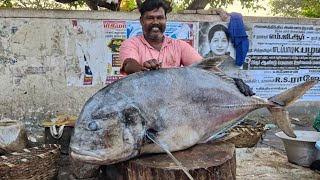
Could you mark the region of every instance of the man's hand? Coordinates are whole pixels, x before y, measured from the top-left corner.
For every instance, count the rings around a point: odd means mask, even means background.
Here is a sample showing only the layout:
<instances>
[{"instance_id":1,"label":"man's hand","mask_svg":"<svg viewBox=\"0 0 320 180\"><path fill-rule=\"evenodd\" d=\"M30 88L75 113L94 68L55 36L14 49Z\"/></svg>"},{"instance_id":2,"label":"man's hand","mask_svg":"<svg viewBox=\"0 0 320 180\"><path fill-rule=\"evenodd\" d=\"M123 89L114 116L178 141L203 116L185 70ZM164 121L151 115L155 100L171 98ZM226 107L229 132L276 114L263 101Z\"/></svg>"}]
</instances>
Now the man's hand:
<instances>
[{"instance_id":1,"label":"man's hand","mask_svg":"<svg viewBox=\"0 0 320 180\"><path fill-rule=\"evenodd\" d=\"M255 95L255 94L248 85L244 83L242 79L237 78L233 78L237 87L238 87L239 91L246 96L250 96Z\"/></svg>"},{"instance_id":2,"label":"man's hand","mask_svg":"<svg viewBox=\"0 0 320 180\"><path fill-rule=\"evenodd\" d=\"M123 66L123 70L128 74L131 74L137 72L149 70L153 70L160 69L161 67L161 63L160 63L156 60L155 59L149 60L145 62L144 62L142 66L134 59L126 59L124 62Z\"/></svg>"},{"instance_id":3,"label":"man's hand","mask_svg":"<svg viewBox=\"0 0 320 180\"><path fill-rule=\"evenodd\" d=\"M145 67L140 65L136 60L132 59L126 59L123 64L123 69L127 74L131 74L137 72L148 70L149 70L149 69Z\"/></svg>"},{"instance_id":4,"label":"man's hand","mask_svg":"<svg viewBox=\"0 0 320 180\"><path fill-rule=\"evenodd\" d=\"M161 67L161 63L160 63L156 60L154 59L150 59L152 60L149 60L143 63L143 66L148 69L153 70L160 69Z\"/></svg>"}]
</instances>

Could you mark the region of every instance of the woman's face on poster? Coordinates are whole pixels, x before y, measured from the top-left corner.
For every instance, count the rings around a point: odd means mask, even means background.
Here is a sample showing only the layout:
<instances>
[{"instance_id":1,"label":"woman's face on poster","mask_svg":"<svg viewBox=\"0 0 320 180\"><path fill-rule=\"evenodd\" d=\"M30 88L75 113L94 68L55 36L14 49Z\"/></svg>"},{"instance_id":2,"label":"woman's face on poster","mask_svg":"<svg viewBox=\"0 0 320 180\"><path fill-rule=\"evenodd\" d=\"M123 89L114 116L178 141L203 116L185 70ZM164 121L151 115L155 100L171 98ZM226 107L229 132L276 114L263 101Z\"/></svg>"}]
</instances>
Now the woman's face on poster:
<instances>
[{"instance_id":1,"label":"woman's face on poster","mask_svg":"<svg viewBox=\"0 0 320 180\"><path fill-rule=\"evenodd\" d=\"M226 35L225 32L221 31L216 31L213 36L210 43L210 48L214 55L219 55L217 56L225 55L227 51L229 43Z\"/></svg>"}]
</instances>

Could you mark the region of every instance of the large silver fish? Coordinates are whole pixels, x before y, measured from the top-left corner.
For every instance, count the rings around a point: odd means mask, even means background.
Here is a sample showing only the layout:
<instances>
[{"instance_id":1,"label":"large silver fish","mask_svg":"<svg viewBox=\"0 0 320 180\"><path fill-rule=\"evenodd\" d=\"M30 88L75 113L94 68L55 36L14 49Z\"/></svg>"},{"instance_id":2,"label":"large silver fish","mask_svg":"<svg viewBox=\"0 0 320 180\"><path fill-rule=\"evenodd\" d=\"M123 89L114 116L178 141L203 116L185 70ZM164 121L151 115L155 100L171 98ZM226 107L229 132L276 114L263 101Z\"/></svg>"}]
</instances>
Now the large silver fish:
<instances>
[{"instance_id":1,"label":"large silver fish","mask_svg":"<svg viewBox=\"0 0 320 180\"><path fill-rule=\"evenodd\" d=\"M78 118L70 144L71 155L75 160L90 164L105 165L127 160L144 153L156 153L164 151L156 145L147 140L147 135L166 146L165 148L171 152L185 149L199 143L202 143L236 122L253 110L265 107L269 109L275 122L289 137L296 137L291 127L286 106L293 102L316 84L320 80L314 80L305 82L269 99L263 99L256 96L244 96L238 89L231 78L222 74L215 66L222 60L216 57L215 59L206 59L199 63L189 67L175 68L141 72L130 75L107 86L99 91L86 102Z\"/></svg>"}]
</instances>

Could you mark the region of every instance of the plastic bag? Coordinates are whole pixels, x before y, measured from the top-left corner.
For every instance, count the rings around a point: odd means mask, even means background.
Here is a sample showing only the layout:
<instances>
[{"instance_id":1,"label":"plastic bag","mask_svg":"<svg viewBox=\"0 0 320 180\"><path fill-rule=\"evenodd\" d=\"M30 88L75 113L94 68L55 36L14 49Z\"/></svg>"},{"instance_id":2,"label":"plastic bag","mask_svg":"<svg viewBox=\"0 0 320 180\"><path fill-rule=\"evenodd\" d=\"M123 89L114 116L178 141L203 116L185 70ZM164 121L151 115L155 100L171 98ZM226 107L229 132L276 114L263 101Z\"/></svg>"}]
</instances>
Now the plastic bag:
<instances>
[{"instance_id":1,"label":"plastic bag","mask_svg":"<svg viewBox=\"0 0 320 180\"><path fill-rule=\"evenodd\" d=\"M24 123L17 121L9 119L5 119L0 121L0 154L4 154L14 152L21 152L27 145L27 134L26 132Z\"/></svg>"}]
</instances>

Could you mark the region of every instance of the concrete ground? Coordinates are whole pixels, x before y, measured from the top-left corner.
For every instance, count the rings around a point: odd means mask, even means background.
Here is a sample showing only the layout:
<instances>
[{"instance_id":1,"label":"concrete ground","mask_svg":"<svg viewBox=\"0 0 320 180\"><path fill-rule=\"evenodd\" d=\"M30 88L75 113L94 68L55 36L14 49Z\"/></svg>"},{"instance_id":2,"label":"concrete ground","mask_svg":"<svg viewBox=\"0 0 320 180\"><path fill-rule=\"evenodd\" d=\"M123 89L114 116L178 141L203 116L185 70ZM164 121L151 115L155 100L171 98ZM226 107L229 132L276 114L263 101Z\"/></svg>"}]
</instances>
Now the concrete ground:
<instances>
[{"instance_id":1,"label":"concrete ground","mask_svg":"<svg viewBox=\"0 0 320 180\"><path fill-rule=\"evenodd\" d=\"M271 128L265 132L262 139L257 143L256 147L249 149L264 148L268 148L271 150L269 151L274 151L282 155L282 165L287 164L284 166L291 166L291 164L291 163L287 162L285 152L284 146L281 139L275 136L275 133L281 131L277 127L273 127L273 126L272 122L267 119L263 119L262 123L268 124L273 128ZM62 155L61 163L61 167L59 173L58 179L61 180L65 180L69 178L70 174L70 164L67 155ZM313 124L311 120L307 120L299 119L295 118L297 119L292 120L293 124L292 125L295 131L296 130L307 130L314 131L316 130L312 127L312 123ZM315 177L320 179L320 173L317 171L313 171L308 168L303 168L299 169L300 167L301 166L294 165L292 164L296 169L295 168L295 172L297 175L297 170L298 168L300 173L300 171L308 171L308 180L311 176L314 180L314 176ZM248 161L245 161L241 160L241 157L238 157L238 150L237 151L237 179L251 179L247 177L245 178L239 176L238 169L242 168L241 167L241 165L238 165L238 161L241 161L241 163L248 163ZM266 179L283 179L285 176L282 174L279 178L275 177L266 177ZM302 175L298 177L304 179ZM271 152L271 154L276 154L273 152ZM259 177L259 179L265 179L260 177ZM266 157L266 160L268 160L268 157ZM256 171L253 168L252 171ZM103 179L101 176L99 179ZM239 151L243 151L244 150L239 150ZM269 168L270 172L272 171ZM259 161L259 159L256 160ZM292 167L289 168L292 169ZM254 177L253 174L252 177ZM297 178L292 178L295 179Z\"/></svg>"}]
</instances>

